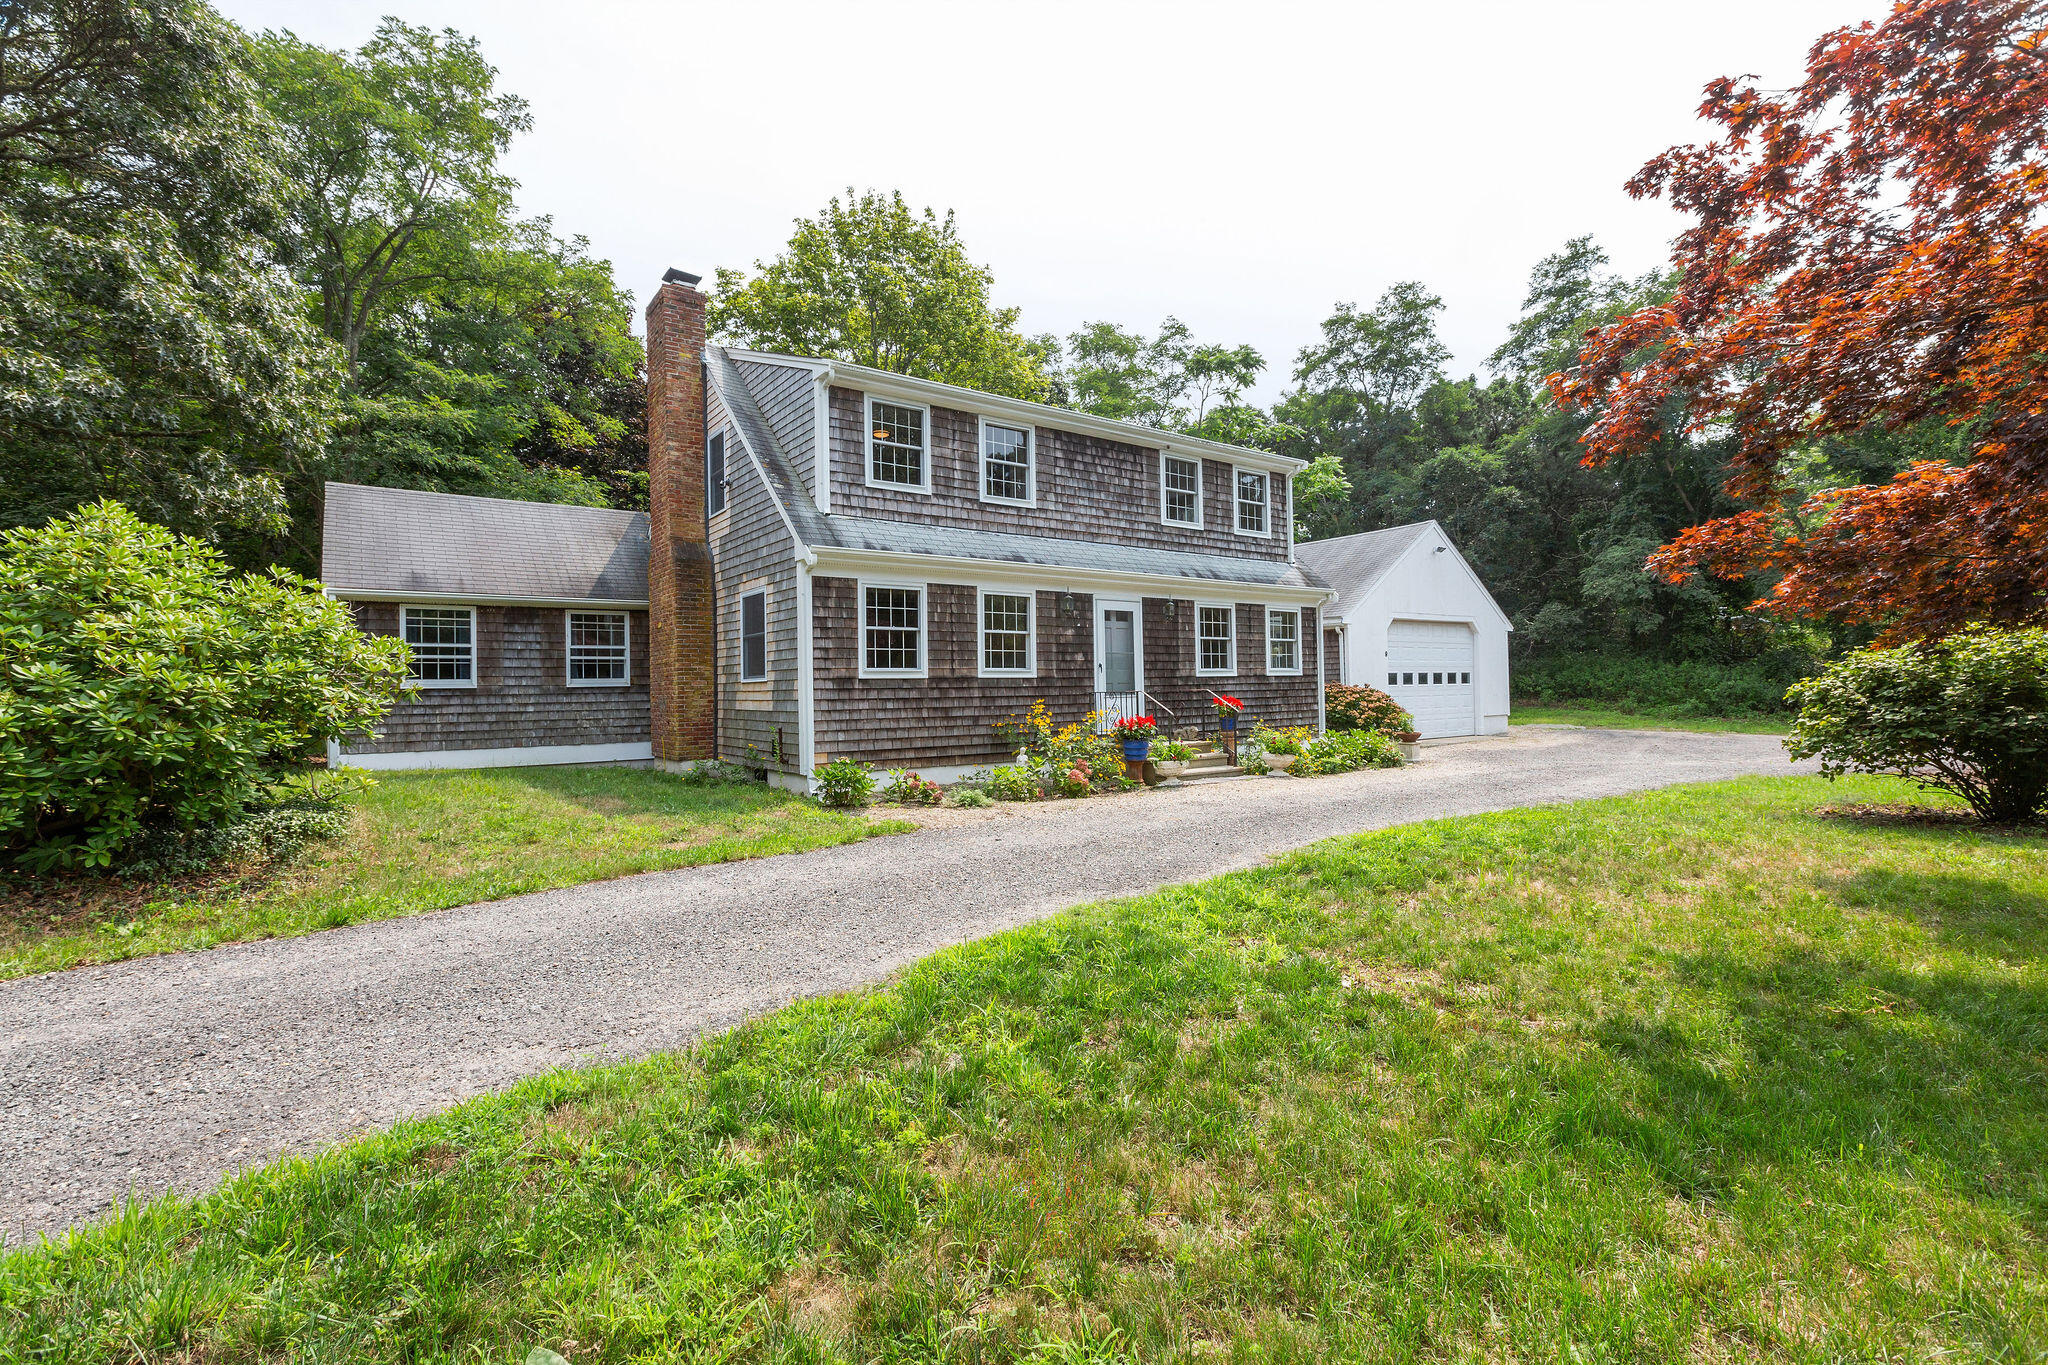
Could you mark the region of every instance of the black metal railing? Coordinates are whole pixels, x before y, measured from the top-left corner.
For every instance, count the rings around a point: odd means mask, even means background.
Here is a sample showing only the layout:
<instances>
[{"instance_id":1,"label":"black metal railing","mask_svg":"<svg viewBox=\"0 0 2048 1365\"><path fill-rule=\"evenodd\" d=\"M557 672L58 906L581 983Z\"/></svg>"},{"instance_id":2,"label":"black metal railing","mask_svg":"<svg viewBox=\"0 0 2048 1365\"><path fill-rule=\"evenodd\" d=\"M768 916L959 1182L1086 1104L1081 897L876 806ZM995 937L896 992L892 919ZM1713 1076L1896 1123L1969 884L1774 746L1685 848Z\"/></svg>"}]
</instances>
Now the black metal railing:
<instances>
[{"instance_id":1,"label":"black metal railing","mask_svg":"<svg viewBox=\"0 0 2048 1365\"><path fill-rule=\"evenodd\" d=\"M1109 733L1119 719L1129 716L1152 715L1158 723L1162 734L1169 738L1177 737L1178 719L1174 712L1155 697L1141 689L1121 692L1095 692L1094 710L1097 716L1097 733Z\"/></svg>"}]
</instances>

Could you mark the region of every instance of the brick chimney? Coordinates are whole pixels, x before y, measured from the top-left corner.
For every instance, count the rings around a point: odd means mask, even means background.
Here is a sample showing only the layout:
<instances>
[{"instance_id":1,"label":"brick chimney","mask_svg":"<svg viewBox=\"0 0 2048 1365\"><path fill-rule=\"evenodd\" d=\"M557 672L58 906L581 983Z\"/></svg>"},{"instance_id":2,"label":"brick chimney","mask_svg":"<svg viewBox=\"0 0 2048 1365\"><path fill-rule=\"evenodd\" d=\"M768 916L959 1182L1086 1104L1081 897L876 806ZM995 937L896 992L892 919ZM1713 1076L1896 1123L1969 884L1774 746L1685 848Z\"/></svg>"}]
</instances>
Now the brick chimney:
<instances>
[{"instance_id":1,"label":"brick chimney","mask_svg":"<svg viewBox=\"0 0 2048 1365\"><path fill-rule=\"evenodd\" d=\"M696 288L702 277L671 268L647 308L648 433L651 537L649 573L650 682L653 756L666 762L715 758L714 631L714 584L707 530L705 475L705 385L703 369L706 296Z\"/></svg>"}]
</instances>

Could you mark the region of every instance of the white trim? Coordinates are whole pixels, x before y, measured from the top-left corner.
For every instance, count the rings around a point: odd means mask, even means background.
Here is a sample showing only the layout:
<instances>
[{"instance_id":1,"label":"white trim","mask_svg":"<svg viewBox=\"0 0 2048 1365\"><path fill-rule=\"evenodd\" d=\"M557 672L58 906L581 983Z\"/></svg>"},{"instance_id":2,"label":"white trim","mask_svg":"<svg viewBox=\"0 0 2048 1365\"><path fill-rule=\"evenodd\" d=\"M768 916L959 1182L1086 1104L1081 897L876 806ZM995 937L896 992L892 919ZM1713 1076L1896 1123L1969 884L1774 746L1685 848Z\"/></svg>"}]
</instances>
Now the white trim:
<instances>
[{"instance_id":1,"label":"white trim","mask_svg":"<svg viewBox=\"0 0 2048 1365\"><path fill-rule=\"evenodd\" d=\"M1192 661L1195 677L1234 677L1238 675L1237 637L1238 612L1236 601L1203 600L1198 598L1193 601L1194 612L1193 629L1194 653ZM1230 662L1226 670L1204 669L1201 664L1202 645L1201 614L1204 608L1225 610L1230 624L1229 648Z\"/></svg>"},{"instance_id":2,"label":"white trim","mask_svg":"<svg viewBox=\"0 0 2048 1365\"><path fill-rule=\"evenodd\" d=\"M565 685L571 687L606 687L621 688L630 686L632 669L631 648L631 615L625 611L595 610L565 608L563 612ZM573 616L578 614L589 615L609 615L623 618L625 646L623 677L616 679L577 679L573 677Z\"/></svg>"},{"instance_id":3,"label":"white trim","mask_svg":"<svg viewBox=\"0 0 2048 1365\"><path fill-rule=\"evenodd\" d=\"M768 604L769 592L766 587L757 587L744 590L737 594L738 622L738 665L739 681L743 683L766 682L769 677L768 654L769 633L768 618ZM758 596L762 600L762 671L757 675L749 675L746 670L746 645L745 604L749 599Z\"/></svg>"},{"instance_id":4,"label":"white trim","mask_svg":"<svg viewBox=\"0 0 2048 1365\"><path fill-rule=\"evenodd\" d=\"M1273 518L1272 471L1233 464L1231 472L1230 525L1235 534L1248 538L1271 539ZM1237 487L1241 471L1259 475L1265 492L1261 531L1248 531L1241 527L1241 498Z\"/></svg>"},{"instance_id":5,"label":"white trim","mask_svg":"<svg viewBox=\"0 0 2048 1365\"><path fill-rule=\"evenodd\" d=\"M1317 720L1316 729L1319 734L1327 732L1327 692L1328 684L1323 636L1325 625L1323 614L1319 609L1318 614L1316 646L1317 668ZM1342 632L1340 626L1340 672L1342 665Z\"/></svg>"},{"instance_id":6,"label":"white trim","mask_svg":"<svg viewBox=\"0 0 2048 1365\"><path fill-rule=\"evenodd\" d=\"M797 686L798 764L808 791L809 774L816 768L814 644L812 614L813 609L811 567L800 556L797 563L796 608L798 614L797 631Z\"/></svg>"},{"instance_id":7,"label":"white trim","mask_svg":"<svg viewBox=\"0 0 2048 1365\"><path fill-rule=\"evenodd\" d=\"M923 679L928 677L930 646L930 584L924 581L856 578L855 646L858 679ZM913 670L891 669L871 669L867 663L866 640L866 591L870 588L915 590L919 592L918 647L918 666Z\"/></svg>"},{"instance_id":8,"label":"white trim","mask_svg":"<svg viewBox=\"0 0 2048 1365\"><path fill-rule=\"evenodd\" d=\"M1303 650L1301 609L1297 607L1278 607L1264 604L1265 673L1269 676L1301 676L1304 671L1302 657ZM1290 669L1277 669L1272 666L1273 620L1274 615L1292 615L1295 623L1295 666Z\"/></svg>"},{"instance_id":9,"label":"white trim","mask_svg":"<svg viewBox=\"0 0 2048 1365\"><path fill-rule=\"evenodd\" d=\"M1038 618L1037 590L1004 585L988 586L976 585L976 611L977 677L1003 679L1035 679L1037 675L1036 638L1039 623ZM987 650L986 597L991 594L1009 597L1022 597L1027 603L1026 629L1026 667L1022 669L989 669L986 664Z\"/></svg>"},{"instance_id":10,"label":"white trim","mask_svg":"<svg viewBox=\"0 0 2048 1365\"><path fill-rule=\"evenodd\" d=\"M889 396L864 393L862 399L863 441L863 479L866 487L930 496L932 492L934 445L930 405ZM923 450L920 462L922 482L916 485L880 480L874 477L874 405L878 400L894 406L918 410L922 415Z\"/></svg>"},{"instance_id":11,"label":"white trim","mask_svg":"<svg viewBox=\"0 0 2048 1365\"><path fill-rule=\"evenodd\" d=\"M323 593L338 600L418 605L519 606L574 608L589 608L595 610L648 610L650 603L645 600L602 598L517 597L467 593L453 600L449 594L394 591L381 589L340 587L324 585Z\"/></svg>"},{"instance_id":12,"label":"white trim","mask_svg":"<svg viewBox=\"0 0 2048 1365\"><path fill-rule=\"evenodd\" d=\"M653 757L650 741L627 743L482 749L428 750L338 756L338 765L377 770L450 769L646 761Z\"/></svg>"},{"instance_id":13,"label":"white trim","mask_svg":"<svg viewBox=\"0 0 2048 1365\"><path fill-rule=\"evenodd\" d=\"M1281 487L1284 493L1286 506L1285 526L1288 563L1295 563L1295 506L1291 480L1292 475L1281 475ZM1272 501L1272 496L1269 484L1269 508Z\"/></svg>"},{"instance_id":14,"label":"white trim","mask_svg":"<svg viewBox=\"0 0 2048 1365\"><path fill-rule=\"evenodd\" d=\"M412 645L406 636L408 614L415 607L465 612L469 619L469 643L468 647L469 675L468 679L418 679L408 675L403 684L406 688L417 690L472 690L476 688L480 664L478 646L479 625L475 606L468 603L459 603L443 601L409 603L401 605L398 637L411 651Z\"/></svg>"},{"instance_id":15,"label":"white trim","mask_svg":"<svg viewBox=\"0 0 2048 1365\"><path fill-rule=\"evenodd\" d=\"M1094 619L1093 637L1096 692L1105 693L1112 691L1107 685L1104 645L1104 616L1108 610L1129 610L1133 621L1133 691L1143 694L1146 688L1143 625L1143 600L1139 598L1120 598L1098 595L1094 599Z\"/></svg>"},{"instance_id":16,"label":"white trim","mask_svg":"<svg viewBox=\"0 0 2048 1365\"><path fill-rule=\"evenodd\" d=\"M976 473L978 497L981 502L995 505L1025 508L1037 508L1036 471L1038 447L1035 427L1018 421L990 417L976 413ZM1025 438L1025 467L1027 494L1022 500L992 496L986 489L986 430L991 424L1013 431L1023 431Z\"/></svg>"},{"instance_id":17,"label":"white trim","mask_svg":"<svg viewBox=\"0 0 2048 1365\"><path fill-rule=\"evenodd\" d=\"M856 577L862 574L919 578L950 584L1029 582L1047 590L1136 592L1142 595L1188 599L1196 589L1241 588L1247 601L1261 599L1292 604L1317 605L1330 595L1326 588L1194 580L1177 575L1083 569L1051 565L1007 568L991 560L865 549L854 550L823 546L813 549L815 571L835 577Z\"/></svg>"},{"instance_id":18,"label":"white trim","mask_svg":"<svg viewBox=\"0 0 2048 1365\"><path fill-rule=\"evenodd\" d=\"M829 515L832 510L832 451L830 417L830 392L829 369L814 370L814 399L812 471L813 500L819 511Z\"/></svg>"},{"instance_id":19,"label":"white trim","mask_svg":"<svg viewBox=\"0 0 2048 1365\"><path fill-rule=\"evenodd\" d=\"M1065 432L1095 435L1147 449L1166 449L1265 470L1292 472L1304 467L1307 461L1070 410L903 375L843 361L830 361L727 347L727 356L803 368L823 377L828 384L859 391L864 395L899 396L917 403L934 404L966 412L983 412Z\"/></svg>"},{"instance_id":20,"label":"white trim","mask_svg":"<svg viewBox=\"0 0 2048 1365\"><path fill-rule=\"evenodd\" d=\"M1204 462L1200 457L1161 450L1159 454L1159 511L1162 524L1170 528L1199 531L1204 529ZM1193 521L1177 521L1168 516L1166 470L1169 459L1187 463L1193 463L1195 467L1195 514Z\"/></svg>"}]
</instances>

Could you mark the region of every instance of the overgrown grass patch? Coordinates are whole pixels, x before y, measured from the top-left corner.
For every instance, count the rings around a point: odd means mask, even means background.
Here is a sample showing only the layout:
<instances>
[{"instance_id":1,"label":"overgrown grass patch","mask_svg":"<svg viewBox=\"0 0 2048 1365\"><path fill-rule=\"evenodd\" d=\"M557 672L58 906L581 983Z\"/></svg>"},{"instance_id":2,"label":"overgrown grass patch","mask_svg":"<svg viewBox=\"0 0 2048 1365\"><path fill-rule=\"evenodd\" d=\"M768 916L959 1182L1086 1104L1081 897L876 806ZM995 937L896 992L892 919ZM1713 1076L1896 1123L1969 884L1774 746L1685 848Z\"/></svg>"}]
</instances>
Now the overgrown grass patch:
<instances>
[{"instance_id":1,"label":"overgrown grass patch","mask_svg":"<svg viewBox=\"0 0 2048 1365\"><path fill-rule=\"evenodd\" d=\"M1790 733L1790 717L1750 716L1726 716L1704 717L1615 708L1593 704L1548 704L1515 702L1509 715L1510 724L1561 724L1610 729L1667 729L1701 732L1777 734Z\"/></svg>"},{"instance_id":2,"label":"overgrown grass patch","mask_svg":"<svg viewBox=\"0 0 2048 1365\"><path fill-rule=\"evenodd\" d=\"M1912 797L1898 782L1760 779L1398 828L1318 845L1257 870L1080 911L928 958L882 990L792 1006L677 1057L538 1080L322 1156L256 1171L195 1202L162 1201L0 1266L0 1355L19 1360L518 1360L539 1344L574 1360L1392 1360L2039 1359L2048 1349L2048 842L2029 835L1818 818L1817 805Z\"/></svg>"},{"instance_id":3,"label":"overgrown grass patch","mask_svg":"<svg viewBox=\"0 0 2048 1365\"><path fill-rule=\"evenodd\" d=\"M658 770L616 767L549 767L382 774L358 799L350 833L286 868L230 871L173 885L109 878L0 881L0 978L147 954L302 933L636 873L806 850L912 828L907 821L870 821L824 809L762 785L739 782L693 782Z\"/></svg>"}]
</instances>

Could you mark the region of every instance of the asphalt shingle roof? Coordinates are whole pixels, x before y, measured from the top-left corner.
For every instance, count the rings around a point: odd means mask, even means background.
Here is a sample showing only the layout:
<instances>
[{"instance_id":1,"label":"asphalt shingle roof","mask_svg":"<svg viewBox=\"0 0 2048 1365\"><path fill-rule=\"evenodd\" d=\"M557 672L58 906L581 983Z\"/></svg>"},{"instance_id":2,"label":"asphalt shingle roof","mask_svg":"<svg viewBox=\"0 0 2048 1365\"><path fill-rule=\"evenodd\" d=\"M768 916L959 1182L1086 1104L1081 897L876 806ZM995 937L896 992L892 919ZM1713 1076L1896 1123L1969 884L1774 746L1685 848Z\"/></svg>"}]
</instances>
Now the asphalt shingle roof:
<instances>
[{"instance_id":1,"label":"asphalt shingle roof","mask_svg":"<svg viewBox=\"0 0 2048 1365\"><path fill-rule=\"evenodd\" d=\"M455 598L646 601L649 531L646 513L518 501L330 482L326 485L321 578L337 595L373 597L379 592L444 595Z\"/></svg>"},{"instance_id":2,"label":"asphalt shingle roof","mask_svg":"<svg viewBox=\"0 0 2048 1365\"><path fill-rule=\"evenodd\" d=\"M1296 558L1340 594L1335 613L1356 602L1393 567L1402 555L1436 523L1427 521L1324 540L1296 543Z\"/></svg>"}]
</instances>

